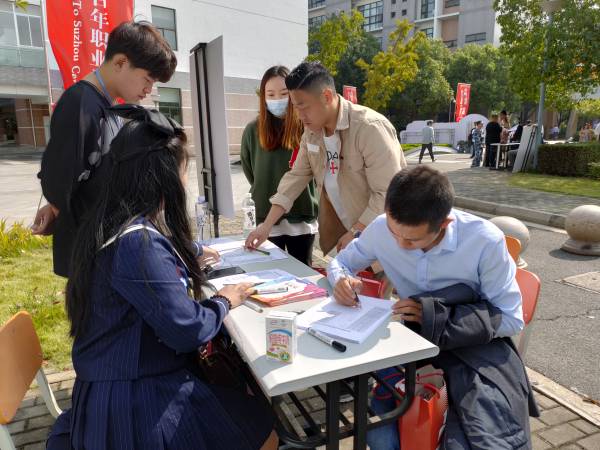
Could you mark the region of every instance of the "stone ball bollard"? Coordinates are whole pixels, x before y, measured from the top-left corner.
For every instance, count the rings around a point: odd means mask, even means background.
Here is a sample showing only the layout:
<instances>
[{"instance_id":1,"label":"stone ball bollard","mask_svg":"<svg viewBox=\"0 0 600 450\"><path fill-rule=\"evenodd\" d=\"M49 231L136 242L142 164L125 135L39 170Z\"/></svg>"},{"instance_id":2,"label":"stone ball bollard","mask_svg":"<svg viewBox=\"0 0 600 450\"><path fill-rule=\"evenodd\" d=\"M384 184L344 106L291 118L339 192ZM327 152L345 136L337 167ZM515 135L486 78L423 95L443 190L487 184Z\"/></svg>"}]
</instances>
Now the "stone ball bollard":
<instances>
[{"instance_id":1,"label":"stone ball bollard","mask_svg":"<svg viewBox=\"0 0 600 450\"><path fill-rule=\"evenodd\" d=\"M530 241L530 233L526 225L521 221L513 217L507 216L497 216L489 220L496 225L504 234L518 239L521 244L521 249L518 261L517 262L517 267L522 268L526 268L528 264L521 256L528 246Z\"/></svg>"},{"instance_id":2,"label":"stone ball bollard","mask_svg":"<svg viewBox=\"0 0 600 450\"><path fill-rule=\"evenodd\" d=\"M584 205L575 208L568 213L565 223L565 228L570 238L562 245L562 249L568 252L581 255L596 256L600 256L600 206L594 205Z\"/></svg>"}]
</instances>

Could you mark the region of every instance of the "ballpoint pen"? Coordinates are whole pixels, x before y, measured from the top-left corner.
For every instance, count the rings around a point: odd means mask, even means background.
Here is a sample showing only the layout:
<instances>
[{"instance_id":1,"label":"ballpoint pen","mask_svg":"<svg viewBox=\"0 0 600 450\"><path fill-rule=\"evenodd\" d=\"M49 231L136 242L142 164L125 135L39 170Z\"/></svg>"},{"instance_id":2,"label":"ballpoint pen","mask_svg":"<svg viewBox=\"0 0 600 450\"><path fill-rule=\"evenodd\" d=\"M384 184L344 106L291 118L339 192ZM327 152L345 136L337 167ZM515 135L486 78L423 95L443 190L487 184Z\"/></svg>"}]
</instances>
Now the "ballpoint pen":
<instances>
[{"instance_id":1,"label":"ballpoint pen","mask_svg":"<svg viewBox=\"0 0 600 450\"><path fill-rule=\"evenodd\" d=\"M256 251L265 255L270 255L270 252L268 251L257 248L251 248L243 247L245 250L250 251Z\"/></svg>"},{"instance_id":2,"label":"ballpoint pen","mask_svg":"<svg viewBox=\"0 0 600 450\"><path fill-rule=\"evenodd\" d=\"M358 296L356 291L353 288L352 290L354 294L355 306L360 308L361 306L361 304ZM351 274L348 272L346 268L342 267L342 270L346 279L350 282L350 278L352 278Z\"/></svg>"},{"instance_id":3,"label":"ballpoint pen","mask_svg":"<svg viewBox=\"0 0 600 450\"><path fill-rule=\"evenodd\" d=\"M263 308L247 300L242 303L242 304L247 307L255 311L256 312L261 313L263 312Z\"/></svg>"}]
</instances>

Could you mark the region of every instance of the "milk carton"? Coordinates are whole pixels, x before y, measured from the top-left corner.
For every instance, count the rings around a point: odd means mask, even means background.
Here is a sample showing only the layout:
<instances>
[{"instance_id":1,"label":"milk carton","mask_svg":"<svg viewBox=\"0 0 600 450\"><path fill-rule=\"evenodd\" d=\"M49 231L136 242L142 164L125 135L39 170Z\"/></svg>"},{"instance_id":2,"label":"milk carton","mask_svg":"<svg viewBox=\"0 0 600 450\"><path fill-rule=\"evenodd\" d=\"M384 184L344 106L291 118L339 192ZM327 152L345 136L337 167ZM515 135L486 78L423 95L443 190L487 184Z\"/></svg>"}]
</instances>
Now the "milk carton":
<instances>
[{"instance_id":1,"label":"milk carton","mask_svg":"<svg viewBox=\"0 0 600 450\"><path fill-rule=\"evenodd\" d=\"M266 317L266 354L267 358L289 363L293 362L296 353L297 343L296 318L297 314L293 312L281 311L272 311Z\"/></svg>"}]
</instances>

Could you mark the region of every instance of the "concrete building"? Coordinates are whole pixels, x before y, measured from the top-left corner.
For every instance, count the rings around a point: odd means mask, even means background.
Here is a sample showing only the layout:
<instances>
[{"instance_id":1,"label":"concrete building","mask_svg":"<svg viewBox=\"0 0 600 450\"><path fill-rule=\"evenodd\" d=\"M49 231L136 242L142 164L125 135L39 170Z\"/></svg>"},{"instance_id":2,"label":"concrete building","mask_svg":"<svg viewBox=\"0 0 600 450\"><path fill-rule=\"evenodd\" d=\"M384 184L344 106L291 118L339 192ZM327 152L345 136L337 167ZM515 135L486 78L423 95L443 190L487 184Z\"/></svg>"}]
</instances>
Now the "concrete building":
<instances>
[{"instance_id":1,"label":"concrete building","mask_svg":"<svg viewBox=\"0 0 600 450\"><path fill-rule=\"evenodd\" d=\"M291 68L303 60L307 53L307 3L295 0L213 0L209 2L193 0L135 0L134 18L148 20L154 23L172 45L178 57L177 71L168 84L156 83L153 94L143 102L148 105L155 104L161 110L171 115L189 130L189 137L193 140L189 64L189 50L200 42L207 42L223 35L225 85L230 152L238 153L242 131L246 124L256 116L258 107L256 92L263 73L270 66L281 63ZM30 0L26 11L19 9L12 1L0 0L0 153L3 145L23 145L43 147L48 139L49 112L48 77L51 81L53 102L57 101L63 90L62 80L48 40L40 0Z\"/></svg>"},{"instance_id":2,"label":"concrete building","mask_svg":"<svg viewBox=\"0 0 600 450\"><path fill-rule=\"evenodd\" d=\"M406 19L415 25L415 30L424 32L427 36L443 40L449 48L460 47L470 43L499 45L500 30L496 22L496 14L493 8L493 0L336 0L308 0L309 26L317 26L329 16L344 11L348 13L355 8L365 16L364 28L378 38L383 45L388 43L388 36L395 28L395 21Z\"/></svg>"}]
</instances>

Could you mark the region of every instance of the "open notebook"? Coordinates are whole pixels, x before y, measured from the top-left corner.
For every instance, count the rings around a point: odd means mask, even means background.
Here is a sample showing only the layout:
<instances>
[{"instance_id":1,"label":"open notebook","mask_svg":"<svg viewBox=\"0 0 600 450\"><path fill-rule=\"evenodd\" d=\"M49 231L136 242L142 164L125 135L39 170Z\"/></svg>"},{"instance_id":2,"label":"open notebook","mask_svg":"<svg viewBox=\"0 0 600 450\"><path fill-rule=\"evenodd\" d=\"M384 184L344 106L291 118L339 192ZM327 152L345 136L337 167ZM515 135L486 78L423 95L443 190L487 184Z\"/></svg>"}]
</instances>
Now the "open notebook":
<instances>
[{"instance_id":1,"label":"open notebook","mask_svg":"<svg viewBox=\"0 0 600 450\"><path fill-rule=\"evenodd\" d=\"M340 305L331 297L298 316L297 321L298 328L302 329L313 328L335 338L343 339L355 343L362 343L382 324L388 320L392 313L393 301L359 295L361 307L351 307Z\"/></svg>"}]
</instances>

